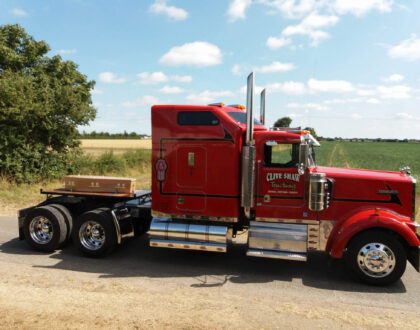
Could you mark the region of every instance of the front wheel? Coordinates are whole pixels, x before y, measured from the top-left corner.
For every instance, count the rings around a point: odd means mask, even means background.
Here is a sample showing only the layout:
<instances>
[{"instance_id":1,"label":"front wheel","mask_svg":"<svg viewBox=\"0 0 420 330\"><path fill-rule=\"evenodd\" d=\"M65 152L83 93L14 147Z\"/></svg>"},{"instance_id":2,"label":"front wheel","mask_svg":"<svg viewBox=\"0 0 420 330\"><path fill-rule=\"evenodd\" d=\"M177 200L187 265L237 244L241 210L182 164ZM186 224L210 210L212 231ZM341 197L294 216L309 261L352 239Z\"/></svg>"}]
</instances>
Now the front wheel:
<instances>
[{"instance_id":1,"label":"front wheel","mask_svg":"<svg viewBox=\"0 0 420 330\"><path fill-rule=\"evenodd\" d=\"M347 266L356 277L361 280L370 284L377 285L387 285L395 282L400 279L404 272L406 267L407 258L405 249L399 241L392 235L386 232L378 231L369 231L356 236L349 244L345 256L345 262Z\"/></svg>"},{"instance_id":2,"label":"front wheel","mask_svg":"<svg viewBox=\"0 0 420 330\"><path fill-rule=\"evenodd\" d=\"M80 251L86 255L92 257L100 257L110 253L116 247L117 243L116 233L111 214L109 209L105 208L101 208L86 212L80 216L75 225L73 232L73 241Z\"/></svg>"}]
</instances>

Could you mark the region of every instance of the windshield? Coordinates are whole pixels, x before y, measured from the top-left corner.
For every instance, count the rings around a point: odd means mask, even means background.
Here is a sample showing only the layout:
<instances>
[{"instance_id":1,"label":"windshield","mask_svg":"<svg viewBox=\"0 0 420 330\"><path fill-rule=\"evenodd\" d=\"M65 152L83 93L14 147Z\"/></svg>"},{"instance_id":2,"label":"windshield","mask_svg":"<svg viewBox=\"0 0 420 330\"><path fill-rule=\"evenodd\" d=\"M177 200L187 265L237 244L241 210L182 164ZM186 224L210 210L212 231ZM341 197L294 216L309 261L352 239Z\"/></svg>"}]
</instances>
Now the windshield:
<instances>
[{"instance_id":1,"label":"windshield","mask_svg":"<svg viewBox=\"0 0 420 330\"><path fill-rule=\"evenodd\" d=\"M226 112L237 122L241 124L246 124L246 112L239 112L230 111ZM257 120L254 117L254 125L261 125L261 123Z\"/></svg>"}]
</instances>

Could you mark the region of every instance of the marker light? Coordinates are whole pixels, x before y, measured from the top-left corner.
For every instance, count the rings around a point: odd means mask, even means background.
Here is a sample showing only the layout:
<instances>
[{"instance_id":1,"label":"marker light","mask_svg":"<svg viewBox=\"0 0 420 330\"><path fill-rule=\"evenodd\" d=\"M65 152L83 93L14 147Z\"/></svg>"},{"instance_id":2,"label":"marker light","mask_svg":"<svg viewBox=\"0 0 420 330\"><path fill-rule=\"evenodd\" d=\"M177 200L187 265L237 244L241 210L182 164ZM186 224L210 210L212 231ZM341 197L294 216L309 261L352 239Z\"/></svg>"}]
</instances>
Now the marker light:
<instances>
[{"instance_id":1,"label":"marker light","mask_svg":"<svg viewBox=\"0 0 420 330\"><path fill-rule=\"evenodd\" d=\"M209 105L207 106L212 106L223 107L226 105L222 102L218 103L207 104Z\"/></svg>"},{"instance_id":2,"label":"marker light","mask_svg":"<svg viewBox=\"0 0 420 330\"><path fill-rule=\"evenodd\" d=\"M240 104L235 104L233 105L229 105L229 107L237 108L238 109L245 110L245 106L244 106Z\"/></svg>"}]
</instances>

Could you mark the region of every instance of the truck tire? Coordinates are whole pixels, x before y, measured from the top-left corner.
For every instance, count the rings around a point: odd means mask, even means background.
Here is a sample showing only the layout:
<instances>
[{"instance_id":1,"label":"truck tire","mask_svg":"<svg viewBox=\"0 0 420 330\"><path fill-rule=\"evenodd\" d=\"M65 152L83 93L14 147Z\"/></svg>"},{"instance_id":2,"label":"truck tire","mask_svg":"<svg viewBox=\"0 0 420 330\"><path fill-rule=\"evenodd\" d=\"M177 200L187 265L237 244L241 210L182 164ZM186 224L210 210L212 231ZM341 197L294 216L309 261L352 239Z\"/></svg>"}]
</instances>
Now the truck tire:
<instances>
[{"instance_id":1,"label":"truck tire","mask_svg":"<svg viewBox=\"0 0 420 330\"><path fill-rule=\"evenodd\" d=\"M25 217L23 229L25 239L30 246L40 251L52 252L59 248L60 245L63 244L67 236L67 227L63 216L57 209L50 206L40 206L42 207L37 207L28 212L27 216Z\"/></svg>"},{"instance_id":2,"label":"truck tire","mask_svg":"<svg viewBox=\"0 0 420 330\"><path fill-rule=\"evenodd\" d=\"M102 257L112 252L115 248L117 244L117 237L115 228L109 208L99 208L94 210L85 212L77 219L73 232L73 242L82 253L90 257Z\"/></svg>"},{"instance_id":3,"label":"truck tire","mask_svg":"<svg viewBox=\"0 0 420 330\"><path fill-rule=\"evenodd\" d=\"M401 278L405 270L407 261L406 251L400 242L393 235L383 231L375 230L362 233L351 240L348 246L344 257L346 265L356 278L370 284L380 286L387 285L395 282Z\"/></svg>"},{"instance_id":4,"label":"truck tire","mask_svg":"<svg viewBox=\"0 0 420 330\"><path fill-rule=\"evenodd\" d=\"M73 217L71 213L68 209L68 208L63 205L59 204L49 204L48 206L52 207L56 209L61 213L64 218L66 225L67 231L67 235L65 240L63 243L64 246L69 240L71 238L73 226Z\"/></svg>"}]
</instances>

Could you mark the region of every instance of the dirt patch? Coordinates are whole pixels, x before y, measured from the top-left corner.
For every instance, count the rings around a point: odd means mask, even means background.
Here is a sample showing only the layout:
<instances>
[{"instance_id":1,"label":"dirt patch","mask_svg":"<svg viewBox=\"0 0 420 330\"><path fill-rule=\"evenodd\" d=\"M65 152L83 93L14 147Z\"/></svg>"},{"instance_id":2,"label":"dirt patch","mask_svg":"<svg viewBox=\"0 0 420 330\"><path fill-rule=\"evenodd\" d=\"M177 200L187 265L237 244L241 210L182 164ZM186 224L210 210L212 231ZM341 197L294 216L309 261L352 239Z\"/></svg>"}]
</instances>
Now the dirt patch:
<instances>
[{"instance_id":1,"label":"dirt patch","mask_svg":"<svg viewBox=\"0 0 420 330\"><path fill-rule=\"evenodd\" d=\"M344 151L341 145L340 144L339 150L339 154L343 162L345 167L348 168L350 168L350 166L344 154Z\"/></svg>"},{"instance_id":2,"label":"dirt patch","mask_svg":"<svg viewBox=\"0 0 420 330\"><path fill-rule=\"evenodd\" d=\"M307 328L338 328L342 329L359 328L380 329L385 328L418 329L420 324L416 314L412 312L353 305L346 305L338 302L332 305L326 301L315 301L313 296L300 301L286 295L261 295L245 285L241 291L224 287L193 288L168 282L154 281L139 281L135 279L114 279L100 278L91 274L50 269L38 269L22 265L1 263L0 292L0 316L3 328L28 329L42 329L47 327L57 329L125 328L134 329L181 329L224 328L252 329L259 328L286 328L290 329Z\"/></svg>"}]
</instances>

